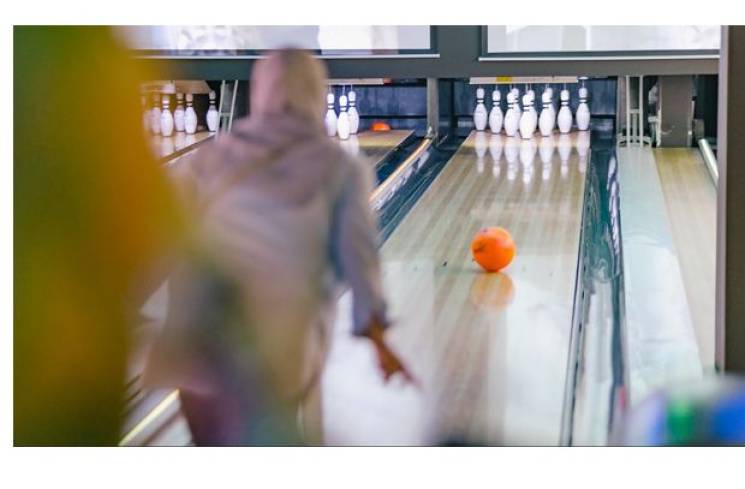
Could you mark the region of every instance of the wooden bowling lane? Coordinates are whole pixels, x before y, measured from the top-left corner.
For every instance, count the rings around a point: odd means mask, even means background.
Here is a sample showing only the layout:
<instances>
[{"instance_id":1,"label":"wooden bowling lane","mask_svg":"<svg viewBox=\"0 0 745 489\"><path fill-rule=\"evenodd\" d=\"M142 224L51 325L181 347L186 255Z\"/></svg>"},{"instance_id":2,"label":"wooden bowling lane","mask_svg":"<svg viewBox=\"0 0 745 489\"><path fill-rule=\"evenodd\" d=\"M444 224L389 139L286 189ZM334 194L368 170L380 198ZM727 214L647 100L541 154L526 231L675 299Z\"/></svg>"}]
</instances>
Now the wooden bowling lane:
<instances>
[{"instance_id":1,"label":"wooden bowling lane","mask_svg":"<svg viewBox=\"0 0 745 489\"><path fill-rule=\"evenodd\" d=\"M457 443L555 445L559 437L576 271L589 133L525 140L483 133L472 133L382 248L386 294L394 326L389 337L422 385L420 389L395 384L385 385L379 377L369 346L363 341L349 338L349 296L341 302L332 346L321 385L324 432L327 444L428 444ZM469 247L473 235L483 226L503 226L511 232L518 246L515 261L500 274L485 274L472 262Z\"/></svg>"},{"instance_id":2,"label":"wooden bowling lane","mask_svg":"<svg viewBox=\"0 0 745 489\"><path fill-rule=\"evenodd\" d=\"M216 133L211 133L207 131L201 131L191 135L181 132L174 132L173 135L167 137L160 135L150 135L148 140L153 151L156 157L162 161L167 161L191 151L196 148L201 144L213 137Z\"/></svg>"},{"instance_id":3,"label":"wooden bowling lane","mask_svg":"<svg viewBox=\"0 0 745 489\"><path fill-rule=\"evenodd\" d=\"M355 135L351 135L349 140L339 141L341 145L351 153L367 160L373 165L376 165L387 157L390 153L404 142L407 138L413 134L413 130L392 130L380 132L366 131Z\"/></svg>"},{"instance_id":4,"label":"wooden bowling lane","mask_svg":"<svg viewBox=\"0 0 745 489\"><path fill-rule=\"evenodd\" d=\"M672 232L678 254L686 294L698 343L702 364L706 370L714 367L714 312L716 233L716 189L698 149L688 148L657 148L652 151L655 159Z\"/></svg>"}]
</instances>

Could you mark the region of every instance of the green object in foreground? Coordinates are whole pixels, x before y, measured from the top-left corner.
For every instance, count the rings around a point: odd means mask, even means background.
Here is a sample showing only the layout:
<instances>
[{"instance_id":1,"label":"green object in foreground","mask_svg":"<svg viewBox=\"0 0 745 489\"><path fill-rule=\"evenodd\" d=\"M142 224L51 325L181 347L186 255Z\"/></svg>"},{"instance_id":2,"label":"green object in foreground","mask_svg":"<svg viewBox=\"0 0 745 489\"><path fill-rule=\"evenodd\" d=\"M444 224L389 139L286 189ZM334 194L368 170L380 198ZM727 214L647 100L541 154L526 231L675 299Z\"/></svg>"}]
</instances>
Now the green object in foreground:
<instances>
[{"instance_id":1,"label":"green object in foreground","mask_svg":"<svg viewBox=\"0 0 745 489\"><path fill-rule=\"evenodd\" d=\"M696 431L696 409L694 404L688 401L682 400L671 400L668 405L667 414L667 433L668 443L672 445L687 445L695 442Z\"/></svg>"}]
</instances>

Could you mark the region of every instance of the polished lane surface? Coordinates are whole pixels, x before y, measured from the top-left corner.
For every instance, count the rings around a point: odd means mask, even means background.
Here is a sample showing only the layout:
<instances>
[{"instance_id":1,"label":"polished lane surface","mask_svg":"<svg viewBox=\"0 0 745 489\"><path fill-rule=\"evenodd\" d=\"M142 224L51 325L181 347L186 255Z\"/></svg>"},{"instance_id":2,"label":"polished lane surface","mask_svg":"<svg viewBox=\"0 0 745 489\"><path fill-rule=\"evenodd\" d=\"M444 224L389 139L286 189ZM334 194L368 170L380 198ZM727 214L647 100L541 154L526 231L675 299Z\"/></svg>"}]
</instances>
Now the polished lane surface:
<instances>
[{"instance_id":1,"label":"polished lane surface","mask_svg":"<svg viewBox=\"0 0 745 489\"><path fill-rule=\"evenodd\" d=\"M371 164L375 166L384 160L390 153L404 142L414 132L410 130L393 130L379 132L367 131L354 135L350 135L349 139L345 140L339 140L340 145L352 154L367 160Z\"/></svg>"},{"instance_id":2,"label":"polished lane surface","mask_svg":"<svg viewBox=\"0 0 745 489\"><path fill-rule=\"evenodd\" d=\"M629 401L632 408L659 389L677 383L686 383L700 379L704 371L698 342L684 282L683 261L679 244L676 240L668 204L673 195L664 193L662 179L667 170L658 168L655 154L650 148L631 147L617 149L619 176L621 229L623 257L625 325L629 386ZM673 206L682 211L679 202Z\"/></svg>"},{"instance_id":3,"label":"polished lane surface","mask_svg":"<svg viewBox=\"0 0 745 489\"><path fill-rule=\"evenodd\" d=\"M585 170L589 151L589 133L583 133L526 140L473 132L382 248L385 286L394 327L389 334L392 343L409 365L422 387L382 383L367 342L349 338L349 294L342 297L331 349L321 385L323 429L326 444L397 445L458 443L556 445L559 439L580 230ZM486 274L471 260L469 245L474 234L484 226L503 226L511 232L517 245L517 257L502 273Z\"/></svg>"},{"instance_id":4,"label":"polished lane surface","mask_svg":"<svg viewBox=\"0 0 745 489\"><path fill-rule=\"evenodd\" d=\"M679 256L683 282L698 344L702 366L710 372L714 367L714 323L716 228L716 187L697 148L657 148L652 151L655 159L668 213L672 233Z\"/></svg>"}]
</instances>

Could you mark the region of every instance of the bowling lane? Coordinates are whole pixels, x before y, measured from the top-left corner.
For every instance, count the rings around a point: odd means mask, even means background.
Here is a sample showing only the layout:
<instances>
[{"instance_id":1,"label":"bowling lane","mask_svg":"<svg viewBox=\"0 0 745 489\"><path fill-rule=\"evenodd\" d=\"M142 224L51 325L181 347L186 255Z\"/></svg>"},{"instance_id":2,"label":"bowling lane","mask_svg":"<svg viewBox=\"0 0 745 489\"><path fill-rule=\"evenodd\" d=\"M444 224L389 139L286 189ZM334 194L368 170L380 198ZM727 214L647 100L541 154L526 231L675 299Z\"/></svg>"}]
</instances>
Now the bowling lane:
<instances>
[{"instance_id":1,"label":"bowling lane","mask_svg":"<svg viewBox=\"0 0 745 489\"><path fill-rule=\"evenodd\" d=\"M404 142L407 138L413 134L413 130L393 130L381 132L366 131L355 135L351 135L348 140L339 141L342 146L353 154L361 157L369 161L371 165L377 166L381 162L394 150Z\"/></svg>"},{"instance_id":2,"label":"bowling lane","mask_svg":"<svg viewBox=\"0 0 745 489\"><path fill-rule=\"evenodd\" d=\"M683 281L698 344L702 366L707 370L714 369L714 322L716 227L716 189L698 149L686 148L658 148L652 150L657 167L668 213L672 233L679 256Z\"/></svg>"},{"instance_id":3,"label":"bowling lane","mask_svg":"<svg viewBox=\"0 0 745 489\"><path fill-rule=\"evenodd\" d=\"M483 133L472 133L382 248L386 292L394 325L389 338L421 382L421 389L382 382L366 341L349 338L349 295L343 296L321 389L324 437L327 444L427 444L460 443L556 445L559 439L581 220L585 170L589 145L588 133L522 140ZM501 274L482 273L471 259L469 248L472 237L481 227L497 225L509 228L517 244L517 258Z\"/></svg>"},{"instance_id":4,"label":"bowling lane","mask_svg":"<svg viewBox=\"0 0 745 489\"><path fill-rule=\"evenodd\" d=\"M708 281L705 269L710 269L709 274L714 274L714 238L715 201L711 193L710 223L705 224L707 211L703 209L694 210L698 198L707 194L688 187L696 180L708 187L713 186L701 161L700 173L695 171L695 164L675 157L676 151L633 147L617 149L618 158L623 259L626 342L628 352L629 398L632 407L658 389L675 383L696 381L703 376L706 356L700 347L707 343L713 347L713 338L699 342L699 335L708 333L696 325L690 298L705 309L706 293L700 293ZM709 238L711 250L694 257L693 257ZM713 335L713 302L711 310L709 335ZM701 280L694 290L689 288L697 280ZM697 264L685 264L687 260L701 261ZM713 295L713 275L709 291ZM686 274L693 280L686 285ZM714 357L711 349L708 358Z\"/></svg>"},{"instance_id":5,"label":"bowling lane","mask_svg":"<svg viewBox=\"0 0 745 489\"><path fill-rule=\"evenodd\" d=\"M171 136L165 137L161 135L151 135L148 140L155 156L162 160L167 160L191 151L215 135L215 133L211 133L207 131L202 131L191 135L183 132L176 132Z\"/></svg>"}]
</instances>

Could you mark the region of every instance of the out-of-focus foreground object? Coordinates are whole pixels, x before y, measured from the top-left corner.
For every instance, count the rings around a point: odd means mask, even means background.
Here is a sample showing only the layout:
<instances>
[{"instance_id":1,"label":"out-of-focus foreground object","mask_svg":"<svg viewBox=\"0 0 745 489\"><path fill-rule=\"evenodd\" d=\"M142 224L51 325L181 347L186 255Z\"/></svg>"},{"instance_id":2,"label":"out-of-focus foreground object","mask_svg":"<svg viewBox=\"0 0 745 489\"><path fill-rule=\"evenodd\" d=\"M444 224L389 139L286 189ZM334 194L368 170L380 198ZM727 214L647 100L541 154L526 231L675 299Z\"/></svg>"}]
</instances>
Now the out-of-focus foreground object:
<instances>
[{"instance_id":1,"label":"out-of-focus foreground object","mask_svg":"<svg viewBox=\"0 0 745 489\"><path fill-rule=\"evenodd\" d=\"M617 443L622 445L645 446L718 446L745 445L745 381L742 377L712 376L699 382L662 390L650 396L630 412L617 436Z\"/></svg>"},{"instance_id":2,"label":"out-of-focus foreground object","mask_svg":"<svg viewBox=\"0 0 745 489\"><path fill-rule=\"evenodd\" d=\"M89 27L15 27L14 34L14 445L116 445L120 433L127 347L128 299L134 292L145 268L170 245L180 227L166 184L145 143L138 104L138 73L129 56L115 43L108 29Z\"/></svg>"}]
</instances>

